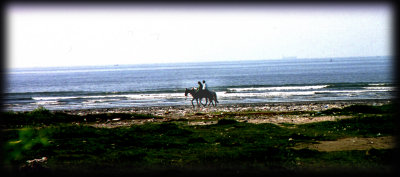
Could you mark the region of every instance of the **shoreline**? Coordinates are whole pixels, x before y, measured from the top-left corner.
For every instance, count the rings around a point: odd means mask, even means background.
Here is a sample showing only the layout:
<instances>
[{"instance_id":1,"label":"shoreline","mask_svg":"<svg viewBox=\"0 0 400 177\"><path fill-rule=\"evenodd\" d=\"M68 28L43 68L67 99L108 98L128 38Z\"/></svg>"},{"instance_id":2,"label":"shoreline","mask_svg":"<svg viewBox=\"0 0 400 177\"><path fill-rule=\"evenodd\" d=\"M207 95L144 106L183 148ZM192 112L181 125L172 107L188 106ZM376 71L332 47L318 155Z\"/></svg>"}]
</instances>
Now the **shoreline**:
<instances>
[{"instance_id":1,"label":"shoreline","mask_svg":"<svg viewBox=\"0 0 400 177\"><path fill-rule=\"evenodd\" d=\"M95 108L85 109L63 110L51 110L51 112L59 112L76 115L96 114L107 113L129 113L152 114L158 116L165 116L169 117L172 115L180 115L182 116L188 113L205 112L205 113L212 112L226 112L249 111L249 110L258 111L284 112L289 111L322 111L327 109L336 108L341 108L352 105L357 104L374 105L372 106L392 103L395 101L392 99L374 99L372 100L342 100L320 101L312 101L290 102L275 102L253 103L222 104L218 104L217 107L202 107L198 108L197 105L194 109L191 104L186 105L164 106L133 107L109 108Z\"/></svg>"},{"instance_id":2,"label":"shoreline","mask_svg":"<svg viewBox=\"0 0 400 177\"><path fill-rule=\"evenodd\" d=\"M141 124L155 122L161 122L182 121L190 125L205 125L216 124L221 119L228 116L239 122L254 123L254 124L267 123L271 123L279 126L286 123L291 124L302 124L351 118L351 116L345 115L330 115L320 114L320 112L330 109L342 109L354 105L380 106L395 103L396 101L391 99L369 100L340 100L318 101L287 102L249 103L227 104L220 104L216 107L209 107L193 108L192 105L162 106L119 108L104 108L88 109L66 110L47 110L52 113L58 113L81 117L90 116L90 117L97 116L107 118L96 118L96 122L90 121L86 121L86 118L82 118L82 120L72 121L71 124L83 124L96 127L108 128L125 127L135 124ZM123 114L130 114L131 118L124 118ZM29 113L30 111L20 112L23 113Z\"/></svg>"}]
</instances>

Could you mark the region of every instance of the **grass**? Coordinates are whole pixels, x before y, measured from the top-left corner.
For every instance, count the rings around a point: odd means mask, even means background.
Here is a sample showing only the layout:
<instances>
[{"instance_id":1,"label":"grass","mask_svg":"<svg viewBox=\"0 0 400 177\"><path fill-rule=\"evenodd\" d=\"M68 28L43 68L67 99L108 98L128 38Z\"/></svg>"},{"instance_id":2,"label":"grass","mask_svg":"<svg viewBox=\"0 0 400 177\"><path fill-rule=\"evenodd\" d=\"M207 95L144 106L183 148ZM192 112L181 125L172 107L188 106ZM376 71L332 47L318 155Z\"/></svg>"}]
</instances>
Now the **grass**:
<instances>
[{"instance_id":1,"label":"grass","mask_svg":"<svg viewBox=\"0 0 400 177\"><path fill-rule=\"evenodd\" d=\"M315 115L351 115L364 113L365 114L380 114L395 113L396 111L395 105L393 104L387 104L385 105L379 106L359 105L353 105L346 107L342 109L336 108L329 109L321 112L316 113Z\"/></svg>"},{"instance_id":2,"label":"grass","mask_svg":"<svg viewBox=\"0 0 400 177\"><path fill-rule=\"evenodd\" d=\"M8 128L12 127L25 126L35 126L57 124L61 123L82 122L91 122L100 121L104 122L108 120L111 120L115 118L119 118L120 120L133 119L149 119L153 118L158 119L162 119L162 117L149 114L125 113L107 113L99 114L77 115L72 115L64 113L58 112L52 112L42 107L40 107L30 112L6 112L2 113L2 117L0 120L0 124Z\"/></svg>"},{"instance_id":3,"label":"grass","mask_svg":"<svg viewBox=\"0 0 400 177\"><path fill-rule=\"evenodd\" d=\"M77 116L51 112L42 108L31 112L19 113L3 113L1 121L9 128L3 130L2 142L5 156L4 163L9 170L16 169L27 160L44 157L48 157L47 167L55 171L86 170L90 172L99 171L110 169L115 170L162 169L181 168L185 169L198 168L248 169L279 170L287 170L300 169L304 167L317 167L321 168L336 167L372 168L385 169L392 163L392 157L395 151L391 149L374 149L362 151L351 151L321 152L314 150L304 149L296 150L291 148L298 142L314 142L324 140L334 140L347 137L370 137L394 135L395 131L394 107L390 105L382 106L352 106L341 109L332 109L320 113L327 115L332 114L353 115L352 119L296 125L280 126L268 123L262 124L255 124L238 122L229 115L219 120L217 124L188 126L184 121L157 123L146 123L142 125L133 125L129 127L107 128L97 128L89 126L71 124L67 122L82 121L85 117L87 121L103 121L117 117L122 119L151 118L157 117L152 115L124 114L108 114ZM15 128L21 125L25 128Z\"/></svg>"}]
</instances>

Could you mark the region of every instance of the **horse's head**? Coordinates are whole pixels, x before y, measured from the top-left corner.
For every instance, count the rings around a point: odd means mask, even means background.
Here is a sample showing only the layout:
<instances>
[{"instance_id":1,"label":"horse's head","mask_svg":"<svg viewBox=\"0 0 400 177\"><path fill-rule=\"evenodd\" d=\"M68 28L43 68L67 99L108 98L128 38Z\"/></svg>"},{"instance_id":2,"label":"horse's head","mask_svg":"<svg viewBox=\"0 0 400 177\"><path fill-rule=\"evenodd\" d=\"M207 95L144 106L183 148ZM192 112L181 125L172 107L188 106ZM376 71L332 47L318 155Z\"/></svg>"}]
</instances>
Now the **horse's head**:
<instances>
[{"instance_id":1,"label":"horse's head","mask_svg":"<svg viewBox=\"0 0 400 177\"><path fill-rule=\"evenodd\" d=\"M189 91L186 87L185 91L185 95L187 98L187 94L189 93Z\"/></svg>"},{"instance_id":2,"label":"horse's head","mask_svg":"<svg viewBox=\"0 0 400 177\"><path fill-rule=\"evenodd\" d=\"M190 93L192 96L196 91L193 89L195 88L189 89L186 88L185 91L185 96L188 97L186 96ZM186 99L186 98L185 97L185 99Z\"/></svg>"},{"instance_id":3,"label":"horse's head","mask_svg":"<svg viewBox=\"0 0 400 177\"><path fill-rule=\"evenodd\" d=\"M186 88L185 91L185 101L187 98L188 94L191 94L193 97L193 93L194 89L193 88L191 89Z\"/></svg>"}]
</instances>

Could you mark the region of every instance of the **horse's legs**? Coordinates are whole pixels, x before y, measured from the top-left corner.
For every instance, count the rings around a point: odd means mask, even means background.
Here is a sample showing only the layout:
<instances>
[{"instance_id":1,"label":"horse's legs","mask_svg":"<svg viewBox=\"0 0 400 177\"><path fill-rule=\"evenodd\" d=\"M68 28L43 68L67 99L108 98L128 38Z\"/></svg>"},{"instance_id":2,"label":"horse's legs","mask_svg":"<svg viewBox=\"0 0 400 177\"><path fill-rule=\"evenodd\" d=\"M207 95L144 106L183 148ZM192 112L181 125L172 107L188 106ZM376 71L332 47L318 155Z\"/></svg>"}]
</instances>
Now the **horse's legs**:
<instances>
[{"instance_id":1,"label":"horse's legs","mask_svg":"<svg viewBox=\"0 0 400 177\"><path fill-rule=\"evenodd\" d=\"M206 107L208 102L208 98L205 98L206 102L206 103L202 105L205 107Z\"/></svg>"},{"instance_id":2,"label":"horse's legs","mask_svg":"<svg viewBox=\"0 0 400 177\"><path fill-rule=\"evenodd\" d=\"M191 102L194 109L194 107L195 107L193 103L194 99L194 97Z\"/></svg>"},{"instance_id":3,"label":"horse's legs","mask_svg":"<svg viewBox=\"0 0 400 177\"><path fill-rule=\"evenodd\" d=\"M200 106L203 105L202 102L202 98L198 98L200 101Z\"/></svg>"}]
</instances>

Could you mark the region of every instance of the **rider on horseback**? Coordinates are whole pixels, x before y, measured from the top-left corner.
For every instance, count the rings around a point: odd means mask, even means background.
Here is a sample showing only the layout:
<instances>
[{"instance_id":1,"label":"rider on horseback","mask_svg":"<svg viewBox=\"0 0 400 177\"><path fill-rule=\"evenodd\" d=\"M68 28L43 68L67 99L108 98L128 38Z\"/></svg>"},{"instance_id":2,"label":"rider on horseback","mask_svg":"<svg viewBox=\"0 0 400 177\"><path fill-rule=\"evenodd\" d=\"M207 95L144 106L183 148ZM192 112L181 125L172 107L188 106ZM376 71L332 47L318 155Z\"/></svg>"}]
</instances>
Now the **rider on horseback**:
<instances>
[{"instance_id":1,"label":"rider on horseback","mask_svg":"<svg viewBox=\"0 0 400 177\"><path fill-rule=\"evenodd\" d=\"M203 86L201 82L199 80L198 83L199 87L197 89L197 93L198 93L203 90Z\"/></svg>"},{"instance_id":2,"label":"rider on horseback","mask_svg":"<svg viewBox=\"0 0 400 177\"><path fill-rule=\"evenodd\" d=\"M205 82L205 80L203 80L203 90L207 90L207 86Z\"/></svg>"},{"instance_id":3,"label":"rider on horseback","mask_svg":"<svg viewBox=\"0 0 400 177\"><path fill-rule=\"evenodd\" d=\"M212 102L213 106L216 106L218 102L216 93L213 91L208 90L208 89L204 79L203 81L203 85L199 80L198 83L199 86L196 91L194 86L191 90L187 89L185 91L185 96L187 96L189 92L191 94L193 98L192 101L192 106L194 107L193 101L196 99L197 104L199 107L199 100L201 105L202 103L205 107L209 101L209 106ZM206 99L206 104L204 104L200 101L204 98Z\"/></svg>"}]
</instances>

